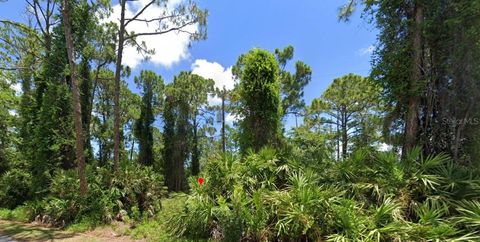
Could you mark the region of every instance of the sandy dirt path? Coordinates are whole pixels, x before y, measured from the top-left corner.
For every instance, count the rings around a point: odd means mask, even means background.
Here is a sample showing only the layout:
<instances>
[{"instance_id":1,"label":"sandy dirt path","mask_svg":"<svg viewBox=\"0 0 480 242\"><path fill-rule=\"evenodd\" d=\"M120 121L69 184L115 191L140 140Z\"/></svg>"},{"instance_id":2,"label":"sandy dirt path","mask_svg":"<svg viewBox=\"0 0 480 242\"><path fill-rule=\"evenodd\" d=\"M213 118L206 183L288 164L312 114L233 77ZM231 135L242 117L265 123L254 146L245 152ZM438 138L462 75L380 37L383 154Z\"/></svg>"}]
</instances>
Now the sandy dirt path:
<instances>
[{"instance_id":1,"label":"sandy dirt path","mask_svg":"<svg viewBox=\"0 0 480 242\"><path fill-rule=\"evenodd\" d=\"M142 241L140 240L134 240L127 236L120 236L110 227L106 227L98 228L94 230L81 233L76 233L53 228L49 228L33 223L24 223L0 220L0 242L12 242L16 241L20 242L27 241L50 241L73 242L107 242L114 241L123 242Z\"/></svg>"}]
</instances>

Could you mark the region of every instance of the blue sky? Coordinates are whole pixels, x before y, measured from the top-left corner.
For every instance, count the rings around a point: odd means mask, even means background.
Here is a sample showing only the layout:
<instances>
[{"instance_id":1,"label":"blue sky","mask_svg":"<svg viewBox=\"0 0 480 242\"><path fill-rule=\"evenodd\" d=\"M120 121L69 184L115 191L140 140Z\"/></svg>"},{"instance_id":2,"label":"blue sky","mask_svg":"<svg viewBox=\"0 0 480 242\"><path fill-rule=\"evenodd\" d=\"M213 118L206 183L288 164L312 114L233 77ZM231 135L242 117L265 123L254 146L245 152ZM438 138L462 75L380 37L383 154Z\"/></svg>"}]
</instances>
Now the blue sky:
<instances>
[{"instance_id":1,"label":"blue sky","mask_svg":"<svg viewBox=\"0 0 480 242\"><path fill-rule=\"evenodd\" d=\"M334 78L338 77L351 72L366 76L370 69L370 54L376 38L377 30L365 20L360 18L361 13L357 11L349 23L337 21L337 10L346 0L289 0L200 0L198 5L209 10L208 25L208 36L206 40L192 43L190 48L180 48L182 53L175 55L173 46L162 49L163 40L177 47L182 40L177 40L175 36L167 36L161 41L152 44L147 41L147 45L155 47L159 59L165 58L156 62L145 62L139 63L134 67L132 77L142 69L148 69L156 71L168 82L178 73L183 70L192 70L192 65L199 60L204 60L203 64L215 64L222 67L227 71L229 67L235 63L239 55L255 47L262 48L272 51L276 48L282 48L290 44L295 47L295 56L291 64L296 60L302 60L313 68L312 82L305 88L305 97L307 104L314 98L319 96ZM2 19L23 20L25 2L21 0L10 0L5 3L0 3L0 11ZM199 71L205 73L211 73L209 68ZM175 56L171 60L165 60L169 55ZM129 79L130 88L135 88L133 84Z\"/></svg>"}]
</instances>

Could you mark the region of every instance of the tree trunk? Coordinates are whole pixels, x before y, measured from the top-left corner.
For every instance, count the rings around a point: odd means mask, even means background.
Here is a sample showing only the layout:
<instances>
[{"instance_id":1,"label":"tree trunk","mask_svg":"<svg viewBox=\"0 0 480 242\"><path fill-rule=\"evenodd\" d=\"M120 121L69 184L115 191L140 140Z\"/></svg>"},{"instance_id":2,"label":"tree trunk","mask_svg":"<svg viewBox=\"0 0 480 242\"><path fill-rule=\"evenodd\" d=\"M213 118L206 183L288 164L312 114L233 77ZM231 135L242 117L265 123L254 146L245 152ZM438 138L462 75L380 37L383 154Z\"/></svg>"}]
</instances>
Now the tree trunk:
<instances>
[{"instance_id":1,"label":"tree trunk","mask_svg":"<svg viewBox=\"0 0 480 242\"><path fill-rule=\"evenodd\" d=\"M62 13L63 19L65 36L67 48L68 59L70 67L71 85L72 92L73 96L74 116L74 120L76 136L76 155L78 164L78 168L80 181L80 193L82 197L85 197L87 192L87 184L85 172L84 142L83 136L82 125L82 119L80 97L78 88L76 68L76 64L74 60L74 47L72 35L71 31L70 12L69 4L67 0L63 0L63 9Z\"/></svg>"},{"instance_id":2,"label":"tree trunk","mask_svg":"<svg viewBox=\"0 0 480 242\"><path fill-rule=\"evenodd\" d=\"M122 64L122 60L124 44L125 24L125 10L126 0L121 0L121 10L120 27L118 35L118 49L116 61L115 79L114 88L114 171L117 171L119 167L120 151L119 153L120 145L120 103L119 99L120 93L120 79Z\"/></svg>"},{"instance_id":3,"label":"tree trunk","mask_svg":"<svg viewBox=\"0 0 480 242\"><path fill-rule=\"evenodd\" d=\"M92 82L90 79L90 68L88 63L88 59L84 58L80 65L81 70L78 74L80 78L80 84L79 88L80 92L80 100L82 111L82 122L84 134L84 148L86 152L85 162L88 164L93 160L93 150L92 146L90 142L90 128L92 113L93 104L92 87L93 89Z\"/></svg>"},{"instance_id":4,"label":"tree trunk","mask_svg":"<svg viewBox=\"0 0 480 242\"><path fill-rule=\"evenodd\" d=\"M337 153L337 161L341 160L340 159L340 127L339 120L337 117L336 122L336 141L337 145L336 143ZM337 116L338 118L339 114L337 111Z\"/></svg>"},{"instance_id":5,"label":"tree trunk","mask_svg":"<svg viewBox=\"0 0 480 242\"><path fill-rule=\"evenodd\" d=\"M107 164L107 159L108 161L107 155L108 157L107 143L108 143L104 138L100 136L98 140L99 150L99 163L100 167L105 167ZM102 121L100 125L99 126L100 132L102 135L105 131L105 127L108 113L107 115L104 110L102 113Z\"/></svg>"},{"instance_id":6,"label":"tree trunk","mask_svg":"<svg viewBox=\"0 0 480 242\"><path fill-rule=\"evenodd\" d=\"M404 148L402 154L405 155L410 152L413 147L417 145L419 111L420 101L420 89L422 74L422 38L423 10L423 6L417 3L415 6L414 13L415 19L413 41L413 64L412 77L409 84L409 92L408 107L405 126L405 135Z\"/></svg>"},{"instance_id":7,"label":"tree trunk","mask_svg":"<svg viewBox=\"0 0 480 242\"><path fill-rule=\"evenodd\" d=\"M346 108L344 107L342 107L342 121L341 125L342 131L342 158L345 159L346 159L347 155L348 144L347 125L347 117Z\"/></svg>"},{"instance_id":8,"label":"tree trunk","mask_svg":"<svg viewBox=\"0 0 480 242\"><path fill-rule=\"evenodd\" d=\"M133 161L133 156L135 141L135 140L132 136L132 141L130 153L130 161L134 162Z\"/></svg>"},{"instance_id":9,"label":"tree trunk","mask_svg":"<svg viewBox=\"0 0 480 242\"><path fill-rule=\"evenodd\" d=\"M198 134L197 127L196 114L193 118L193 138L192 162L192 169L191 171L193 176L195 176L199 174L200 170L199 158L200 158L198 143Z\"/></svg>"}]
</instances>

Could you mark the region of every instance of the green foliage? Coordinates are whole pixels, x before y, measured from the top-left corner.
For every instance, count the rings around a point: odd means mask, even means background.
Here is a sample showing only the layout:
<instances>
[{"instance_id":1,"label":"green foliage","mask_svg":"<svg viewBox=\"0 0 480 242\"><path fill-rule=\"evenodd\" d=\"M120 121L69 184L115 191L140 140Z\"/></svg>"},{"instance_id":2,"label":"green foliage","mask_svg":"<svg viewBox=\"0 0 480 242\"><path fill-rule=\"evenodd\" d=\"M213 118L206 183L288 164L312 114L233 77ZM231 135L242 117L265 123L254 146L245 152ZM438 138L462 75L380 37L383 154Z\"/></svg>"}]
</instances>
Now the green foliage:
<instances>
[{"instance_id":1,"label":"green foliage","mask_svg":"<svg viewBox=\"0 0 480 242\"><path fill-rule=\"evenodd\" d=\"M10 220L11 218L11 210L3 208L1 209L0 210L0 219L5 220Z\"/></svg>"},{"instance_id":2,"label":"green foliage","mask_svg":"<svg viewBox=\"0 0 480 242\"><path fill-rule=\"evenodd\" d=\"M249 148L258 151L263 147L269 145L274 145L279 143L281 127L280 121L282 116L280 94L279 66L274 56L269 51L258 49L254 49L245 54L240 56L232 71L240 81L239 90L240 105L239 112L243 119L240 122L240 149L245 153Z\"/></svg>"},{"instance_id":3,"label":"green foliage","mask_svg":"<svg viewBox=\"0 0 480 242\"><path fill-rule=\"evenodd\" d=\"M480 3L471 0L417 1L371 1L349 0L339 13L347 21L357 3L363 3L379 31L378 43L372 59L373 69L370 78L349 74L334 80L327 90L306 109L304 123L283 138L281 121L287 114L302 115L304 110L303 89L312 79L312 69L300 60L287 67L295 52L292 45L272 53L261 49L254 49L239 57L232 70L239 83L232 91L215 91L229 105L221 111L232 111L240 121L226 130L225 152L216 153L216 132L208 96L214 93L214 81L189 72L180 72L165 88L161 77L150 71L143 71L134 79L141 91L141 96L129 90L126 80L133 70L115 59L116 46L134 45L146 58L153 53L137 37L178 31L189 35L193 41L205 38L207 12L199 8L195 1L184 1L171 8L170 1L153 1L147 6L170 7L163 14L172 21L160 22L153 33L119 32L116 24L105 21L112 12L110 1L63 1L71 4L71 24L78 74L87 163L88 194L80 197L73 127L72 89L71 66L67 61L64 23L58 5L35 0L27 14L40 14L43 22L26 25L5 20L0 21L0 164L0 219L41 222L57 226L69 226L71 231L83 231L114 220L119 220L137 225L130 233L136 238L148 238L154 241L170 241L175 234L178 240L261 241L480 241L480 172L478 167L480 138L479 109L474 106L480 99L480 47L478 40L480 29ZM418 113L419 136L414 141L422 146L403 153L377 151L375 146L384 141L399 149L407 113ZM114 139L119 145L120 168L111 173ZM170 191L185 191L190 187L190 194L166 197L164 181ZM151 23L154 19L142 19L143 10L122 24L137 21ZM155 127L156 115L162 113L163 129ZM114 115L119 124L119 141L114 136ZM418 97L418 107L410 109L411 97ZM114 61L118 65L115 82L111 65ZM193 33L182 29L193 24L198 27ZM196 182L197 174L206 180L202 186ZM11 88L21 83L21 95ZM380 125L383 121L384 137L380 137Z\"/></svg>"},{"instance_id":4,"label":"green foliage","mask_svg":"<svg viewBox=\"0 0 480 242\"><path fill-rule=\"evenodd\" d=\"M291 157L297 161L302 163L302 167L310 167L322 165L328 166L333 157L331 156L334 152L334 147L335 145L328 141L331 136L327 133L325 133L309 129L307 126L303 125L299 127L292 130L288 140L292 147L292 153Z\"/></svg>"},{"instance_id":5,"label":"green foliage","mask_svg":"<svg viewBox=\"0 0 480 242\"><path fill-rule=\"evenodd\" d=\"M164 110L164 150L163 155L164 165L164 169L166 176L166 183L170 191L182 191L186 189L186 182L184 165L191 156L191 175L197 175L200 168L200 159L202 151L200 144L201 139L205 137L209 127L213 125L213 119L207 115L208 113L207 105L208 97L213 91L214 81L189 72L182 72L174 78L173 83L167 85Z\"/></svg>"},{"instance_id":6,"label":"green foliage","mask_svg":"<svg viewBox=\"0 0 480 242\"><path fill-rule=\"evenodd\" d=\"M148 241L188 241L182 238L175 240L175 236L170 233L167 229L168 225L170 219L176 216L181 212L185 203L186 198L185 194L170 194L169 198L162 199L162 210L157 213L153 219L144 219L135 224L135 227L127 232L129 234L135 239L145 239ZM199 241L194 239L191 241Z\"/></svg>"},{"instance_id":7,"label":"green foliage","mask_svg":"<svg viewBox=\"0 0 480 242\"><path fill-rule=\"evenodd\" d=\"M151 71L142 70L139 77L135 77L135 82L142 90L142 102L140 110L140 116L137 121L136 119L134 131L136 137L139 141L139 152L138 157L139 163L151 166L155 163L153 153L153 124L155 120L155 115L159 112L159 108L163 89L163 79Z\"/></svg>"},{"instance_id":8,"label":"green foliage","mask_svg":"<svg viewBox=\"0 0 480 242\"><path fill-rule=\"evenodd\" d=\"M257 153L250 153L242 159L227 154L210 160L205 166L204 173L205 183L201 186L191 179L192 193L188 197L183 210L178 216L172 218L169 227L172 234L182 235L186 238L208 238L228 241L251 240L257 241L288 240L367 241L390 241L395 240L420 241L441 240L472 241L480 238L476 231L478 227L478 200L467 200L458 204L456 195L446 192L448 182L442 171L451 165L451 160L443 155L422 157L417 148L402 161L395 153L358 151L346 160L325 166L303 166L294 161L282 162L277 153L270 149L264 149ZM478 186L475 179L471 178L467 181L463 180L461 190L477 190Z\"/></svg>"},{"instance_id":9,"label":"green foliage","mask_svg":"<svg viewBox=\"0 0 480 242\"><path fill-rule=\"evenodd\" d=\"M322 95L320 98L315 98L307 110L307 114L305 118L305 127L318 132L319 130L331 133L331 139L336 139L337 143L335 144L338 156L341 149L342 158L346 158L352 151L362 148L375 146L381 140L379 136L381 124L382 103L380 96L381 90L379 86L373 83L371 79L350 73L339 78L334 79L332 83Z\"/></svg>"},{"instance_id":10,"label":"green foliage","mask_svg":"<svg viewBox=\"0 0 480 242\"><path fill-rule=\"evenodd\" d=\"M14 133L11 128L15 121L15 117L9 112L16 108L16 98L15 93L10 86L15 84L8 81L9 75L0 70L0 75L5 78L0 78L0 175L7 171L12 164L14 160L14 149L11 148L14 143ZM0 56L0 65L2 62Z\"/></svg>"},{"instance_id":11,"label":"green foliage","mask_svg":"<svg viewBox=\"0 0 480 242\"><path fill-rule=\"evenodd\" d=\"M458 205L456 208L459 214L457 218L459 223L465 226L473 231L478 230L480 227L480 201L476 200L472 200L472 201L465 200L458 203Z\"/></svg>"},{"instance_id":12,"label":"green foliage","mask_svg":"<svg viewBox=\"0 0 480 242\"><path fill-rule=\"evenodd\" d=\"M480 48L478 44L478 34L480 30L480 20L476 14L480 9L478 2L466 0L452 1L411 1L407 3L395 0L373 1L348 0L340 11L340 19L348 20L357 4L364 3L366 16L374 23L379 32L376 49L373 54L371 78L383 88L383 97L388 107L388 113L385 119L384 131L388 136L392 136L397 144L401 142L401 134L406 122L407 113L418 113L418 117L411 124L425 122L418 126L418 137L413 137L412 144L419 140L428 154L444 152L452 156L455 161L478 162L478 144L478 134L480 129L477 121L480 114L473 106L480 100L480 92L478 92L480 70L479 66ZM415 99L420 102L415 105Z\"/></svg>"},{"instance_id":13,"label":"green foliage","mask_svg":"<svg viewBox=\"0 0 480 242\"><path fill-rule=\"evenodd\" d=\"M126 220L132 219L136 220L146 217L151 217L157 213L161 208L160 199L166 195L163 185L163 178L153 171L151 167L145 167L133 164L126 164L117 178L110 180L108 171L102 168L93 169L93 167L88 167L87 176L89 187L87 197L83 198L77 192L79 188L78 175L75 170L64 171L60 170L55 173L50 186L50 194L44 199L27 204L27 205L36 216L35 219L40 222L60 226L64 226L73 223L87 225L93 227L100 224L110 222L115 219Z\"/></svg>"},{"instance_id":14,"label":"green foliage","mask_svg":"<svg viewBox=\"0 0 480 242\"><path fill-rule=\"evenodd\" d=\"M295 73L291 73L286 70L286 66L288 61L292 59L294 54L294 50L293 46L289 45L282 50L275 49L275 55L281 69L279 75L281 82L282 111L283 115L294 114L296 117L301 114L302 109L305 107L305 103L303 99L304 92L303 91L304 87L310 83L312 75L312 69L306 64L301 61L295 62Z\"/></svg>"},{"instance_id":15,"label":"green foliage","mask_svg":"<svg viewBox=\"0 0 480 242\"><path fill-rule=\"evenodd\" d=\"M24 170L15 168L8 171L0 176L0 207L8 208L12 209L21 204L32 196L32 178L31 174Z\"/></svg>"},{"instance_id":16,"label":"green foliage","mask_svg":"<svg viewBox=\"0 0 480 242\"><path fill-rule=\"evenodd\" d=\"M28 222L32 220L34 215L33 210L28 206L19 206L12 210L3 208L0 209L0 219L5 220L9 220L23 222Z\"/></svg>"}]
</instances>

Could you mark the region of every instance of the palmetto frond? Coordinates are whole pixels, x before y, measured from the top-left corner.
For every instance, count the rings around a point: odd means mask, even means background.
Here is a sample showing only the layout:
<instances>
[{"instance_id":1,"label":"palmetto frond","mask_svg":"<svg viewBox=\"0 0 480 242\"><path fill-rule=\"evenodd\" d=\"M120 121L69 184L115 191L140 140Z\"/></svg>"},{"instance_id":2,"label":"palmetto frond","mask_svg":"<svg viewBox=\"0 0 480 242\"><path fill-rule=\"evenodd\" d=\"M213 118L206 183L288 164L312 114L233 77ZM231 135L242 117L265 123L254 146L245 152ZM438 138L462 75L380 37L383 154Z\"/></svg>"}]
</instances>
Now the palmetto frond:
<instances>
[{"instance_id":1,"label":"palmetto frond","mask_svg":"<svg viewBox=\"0 0 480 242\"><path fill-rule=\"evenodd\" d=\"M478 231L480 230L480 201L476 201L472 200L473 201L464 201L458 202L456 209L459 213L457 217L458 222L470 228L475 229Z\"/></svg>"}]
</instances>

